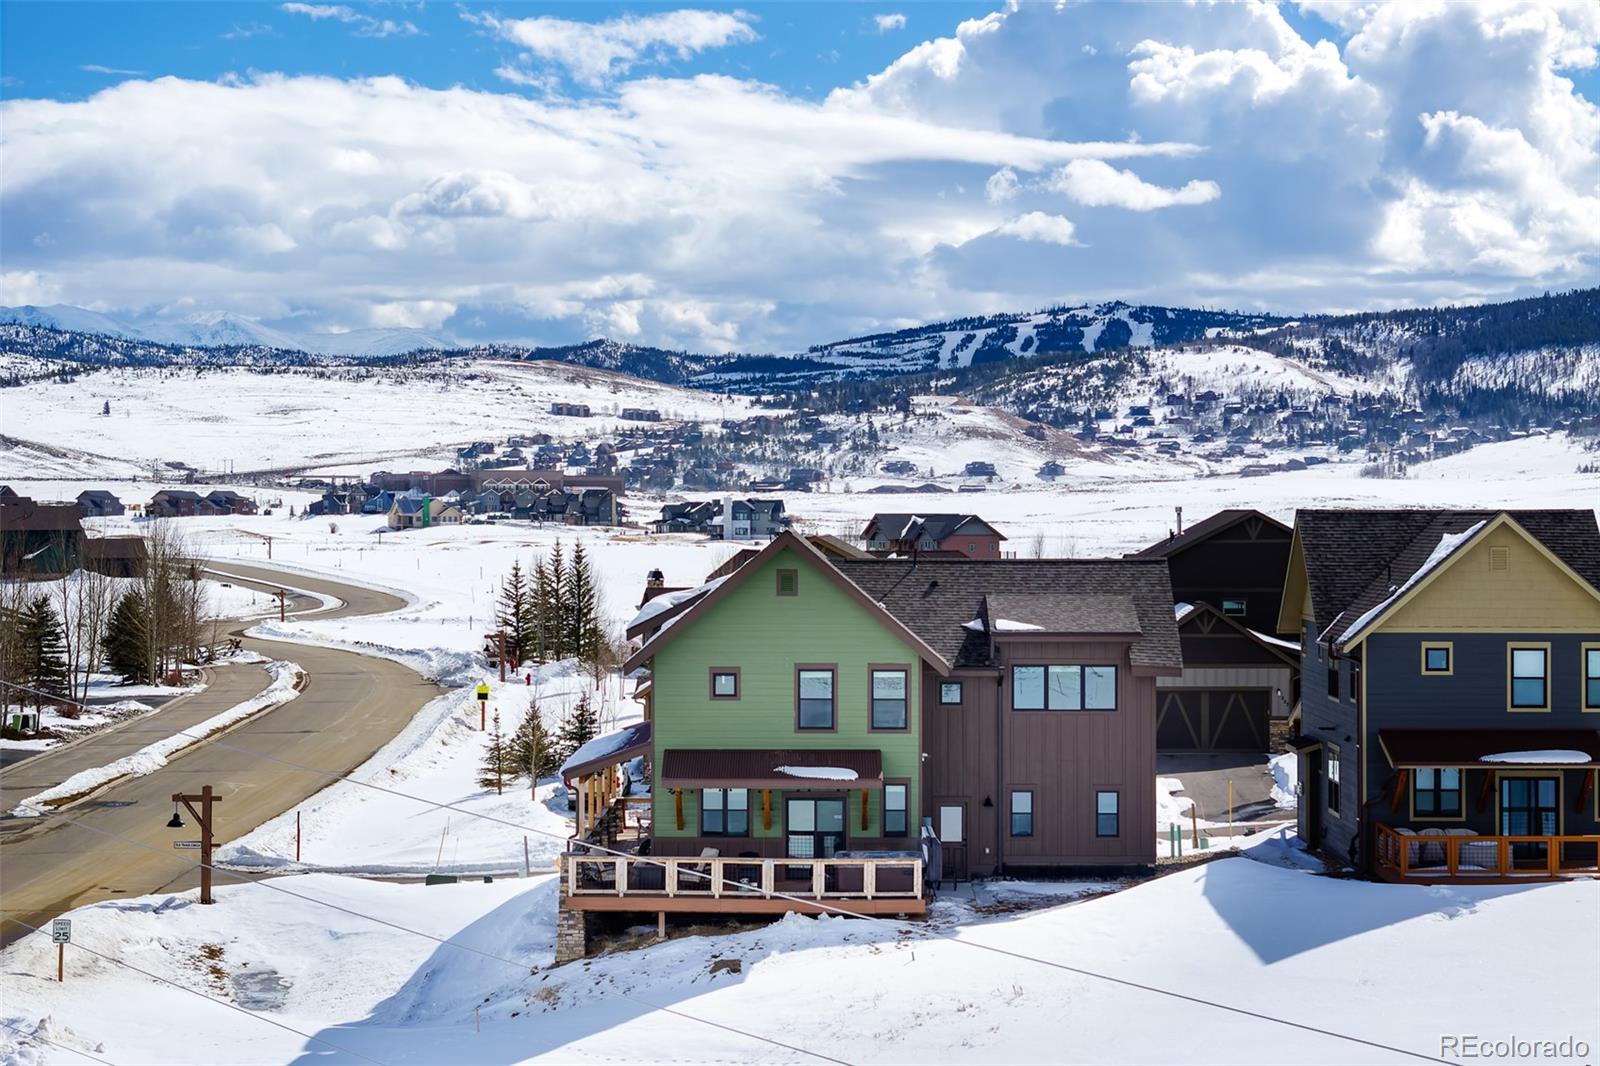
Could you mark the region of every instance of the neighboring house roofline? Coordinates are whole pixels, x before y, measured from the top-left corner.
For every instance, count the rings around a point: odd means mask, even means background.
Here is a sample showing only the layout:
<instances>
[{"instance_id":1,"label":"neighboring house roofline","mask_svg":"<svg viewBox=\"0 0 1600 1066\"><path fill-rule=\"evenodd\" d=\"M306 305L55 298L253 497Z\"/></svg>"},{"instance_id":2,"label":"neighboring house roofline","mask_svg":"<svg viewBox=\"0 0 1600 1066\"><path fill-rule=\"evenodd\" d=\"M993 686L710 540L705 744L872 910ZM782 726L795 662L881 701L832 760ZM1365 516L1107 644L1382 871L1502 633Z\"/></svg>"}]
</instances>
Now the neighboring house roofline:
<instances>
[{"instance_id":1,"label":"neighboring house roofline","mask_svg":"<svg viewBox=\"0 0 1600 1066\"><path fill-rule=\"evenodd\" d=\"M1225 509L1200 520L1183 532L1171 535L1163 540L1127 555L1128 558L1172 557L1200 544L1250 518L1260 518L1285 533L1293 533L1293 528L1264 512L1253 509Z\"/></svg>"},{"instance_id":2,"label":"neighboring house roofline","mask_svg":"<svg viewBox=\"0 0 1600 1066\"><path fill-rule=\"evenodd\" d=\"M659 628L624 664L623 671L632 670L648 661L664 646L686 629L691 619L728 595L754 573L765 558L789 548L875 616L942 676L949 674L952 665L921 638L830 563L825 555L799 535L786 530L775 537L747 562L719 581L715 588L687 603L682 610L672 614L672 624Z\"/></svg>"},{"instance_id":3,"label":"neighboring house roofline","mask_svg":"<svg viewBox=\"0 0 1600 1066\"><path fill-rule=\"evenodd\" d=\"M1199 601L1187 605L1190 609L1176 620L1181 635L1182 627L1201 614L1208 615L1219 620L1238 634L1253 642L1294 668L1299 670L1300 662L1298 645L1292 650L1286 646L1289 642L1277 640L1244 625L1206 601Z\"/></svg>"},{"instance_id":4,"label":"neighboring house roofline","mask_svg":"<svg viewBox=\"0 0 1600 1066\"><path fill-rule=\"evenodd\" d=\"M1593 598L1600 601L1600 590L1575 571L1505 511L1499 511L1492 519L1482 522L1477 529L1469 531L1440 558L1425 566L1420 581L1413 573L1394 595L1382 603L1378 609L1355 621L1335 643L1343 650L1355 649L1387 618L1413 600L1468 552L1471 547L1480 542L1492 532L1508 527L1517 533L1543 557ZM1343 618L1343 613L1330 624L1325 638Z\"/></svg>"}]
</instances>

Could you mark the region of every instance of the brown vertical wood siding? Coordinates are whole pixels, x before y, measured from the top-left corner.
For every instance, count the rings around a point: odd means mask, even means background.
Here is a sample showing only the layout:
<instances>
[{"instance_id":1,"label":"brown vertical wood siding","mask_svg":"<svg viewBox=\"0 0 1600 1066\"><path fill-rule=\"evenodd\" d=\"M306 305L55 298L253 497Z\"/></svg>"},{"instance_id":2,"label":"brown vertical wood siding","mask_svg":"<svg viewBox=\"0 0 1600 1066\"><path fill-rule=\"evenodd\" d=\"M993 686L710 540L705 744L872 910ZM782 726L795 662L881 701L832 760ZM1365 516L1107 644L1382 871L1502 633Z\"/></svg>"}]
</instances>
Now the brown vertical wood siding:
<instances>
[{"instance_id":1,"label":"brown vertical wood siding","mask_svg":"<svg viewBox=\"0 0 1600 1066\"><path fill-rule=\"evenodd\" d=\"M998 676L992 671L956 671L951 677L964 681L962 705L939 705L936 677L924 674L924 816L934 816L941 802L967 804L967 855L972 874L994 873L998 866L1147 866L1155 863L1156 690L1154 677L1134 677L1127 643L1055 638L1037 641L1003 639L997 642L1003 668ZM1118 709L1114 711L1010 711L1010 666L1029 662L1118 666ZM1014 787L1034 792L1034 835L1020 838L1009 836L1009 794ZM1101 789L1120 792L1120 837L1106 838L1095 835L1095 793ZM1003 728L1003 764L997 766L997 717Z\"/></svg>"}]
</instances>

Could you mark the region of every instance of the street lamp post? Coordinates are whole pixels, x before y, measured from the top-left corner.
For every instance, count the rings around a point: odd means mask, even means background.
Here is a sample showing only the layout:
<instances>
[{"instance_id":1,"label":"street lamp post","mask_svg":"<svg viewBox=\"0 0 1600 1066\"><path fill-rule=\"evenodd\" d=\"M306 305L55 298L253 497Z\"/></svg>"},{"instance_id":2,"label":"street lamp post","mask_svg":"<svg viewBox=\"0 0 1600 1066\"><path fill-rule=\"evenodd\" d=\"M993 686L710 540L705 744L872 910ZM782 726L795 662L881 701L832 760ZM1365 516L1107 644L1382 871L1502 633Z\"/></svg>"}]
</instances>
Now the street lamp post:
<instances>
[{"instance_id":1,"label":"street lamp post","mask_svg":"<svg viewBox=\"0 0 1600 1066\"><path fill-rule=\"evenodd\" d=\"M215 902L212 893L212 853L214 845L213 830L213 806L223 798L214 794L212 786L207 784L195 795L177 793L172 796L174 804L181 804L196 821L200 829L201 837L199 844L201 853L200 868L200 903L209 905ZM166 824L170 828L181 828L183 823L175 808L172 819Z\"/></svg>"}]
</instances>

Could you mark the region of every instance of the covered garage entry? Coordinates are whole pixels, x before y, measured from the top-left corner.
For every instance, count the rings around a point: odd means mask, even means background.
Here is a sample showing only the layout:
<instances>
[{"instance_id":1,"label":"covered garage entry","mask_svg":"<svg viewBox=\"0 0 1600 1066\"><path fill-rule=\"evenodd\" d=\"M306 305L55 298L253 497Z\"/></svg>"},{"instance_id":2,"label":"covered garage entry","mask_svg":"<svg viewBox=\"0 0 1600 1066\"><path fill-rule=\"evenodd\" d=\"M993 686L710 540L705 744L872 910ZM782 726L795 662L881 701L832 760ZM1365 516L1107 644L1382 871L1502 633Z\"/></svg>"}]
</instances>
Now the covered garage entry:
<instances>
[{"instance_id":1,"label":"covered garage entry","mask_svg":"<svg viewBox=\"0 0 1600 1066\"><path fill-rule=\"evenodd\" d=\"M1269 720L1272 692L1266 689L1182 689L1166 688L1158 690L1156 737L1158 750L1165 752L1220 751L1267 751L1269 746Z\"/></svg>"}]
</instances>

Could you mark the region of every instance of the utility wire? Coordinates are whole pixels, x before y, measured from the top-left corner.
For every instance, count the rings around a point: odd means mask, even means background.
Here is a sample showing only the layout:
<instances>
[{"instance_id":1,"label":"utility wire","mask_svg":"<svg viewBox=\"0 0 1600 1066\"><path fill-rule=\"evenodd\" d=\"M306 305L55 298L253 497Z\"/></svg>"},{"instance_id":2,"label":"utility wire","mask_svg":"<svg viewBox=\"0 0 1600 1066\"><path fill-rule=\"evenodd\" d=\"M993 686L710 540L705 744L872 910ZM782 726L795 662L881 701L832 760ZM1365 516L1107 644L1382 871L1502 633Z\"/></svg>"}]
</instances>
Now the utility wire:
<instances>
[{"instance_id":1,"label":"utility wire","mask_svg":"<svg viewBox=\"0 0 1600 1066\"><path fill-rule=\"evenodd\" d=\"M368 913L296 892L266 880L254 880L243 874L200 861L196 866L253 886L273 890L306 902L325 907L405 933L421 937L443 946L454 948L505 964L530 975L534 969L524 962L408 927ZM596 986L600 992L668 1014L823 1061L848 1066L846 1061L818 1052L656 1003L642 997ZM147 843L64 815L57 815L60 820L95 833L165 856L170 853Z\"/></svg>"},{"instance_id":2,"label":"utility wire","mask_svg":"<svg viewBox=\"0 0 1600 1066\"><path fill-rule=\"evenodd\" d=\"M37 1032L30 1033L8 1022L0 1021L0 1024L16 1033L23 1038L36 1041L53 1046L106 1066L115 1066L115 1064L82 1050L38 1034Z\"/></svg>"},{"instance_id":3,"label":"utility wire","mask_svg":"<svg viewBox=\"0 0 1600 1066\"><path fill-rule=\"evenodd\" d=\"M1448 1064L1448 1060L1349 1034L1310 1025L1199 997L954 936L942 931L933 931L932 938L1090 978L1271 1023L1328 1038L1345 1041L1428 1062ZM450 803L443 803L254 751L214 739L210 743L307 772L367 788L438 809L452 811L565 843L575 843L571 838ZM765 898L786 900L810 909L894 926L893 922L875 915L864 915L817 900L772 890L756 889ZM576 841L585 851L626 859L667 870L667 863L659 858L633 855L604 845ZM716 880L712 874L680 866L678 872L706 881ZM11 682L0 682L27 691L35 691Z\"/></svg>"},{"instance_id":4,"label":"utility wire","mask_svg":"<svg viewBox=\"0 0 1600 1066\"><path fill-rule=\"evenodd\" d=\"M222 999L216 998L136 966L124 960L95 950L79 943L74 943L74 948L85 952L210 1002L284 1030L306 1039L379 1066L384 1064L368 1056L288 1025ZM16 918L4 919L39 933L45 932L41 928Z\"/></svg>"}]
</instances>

